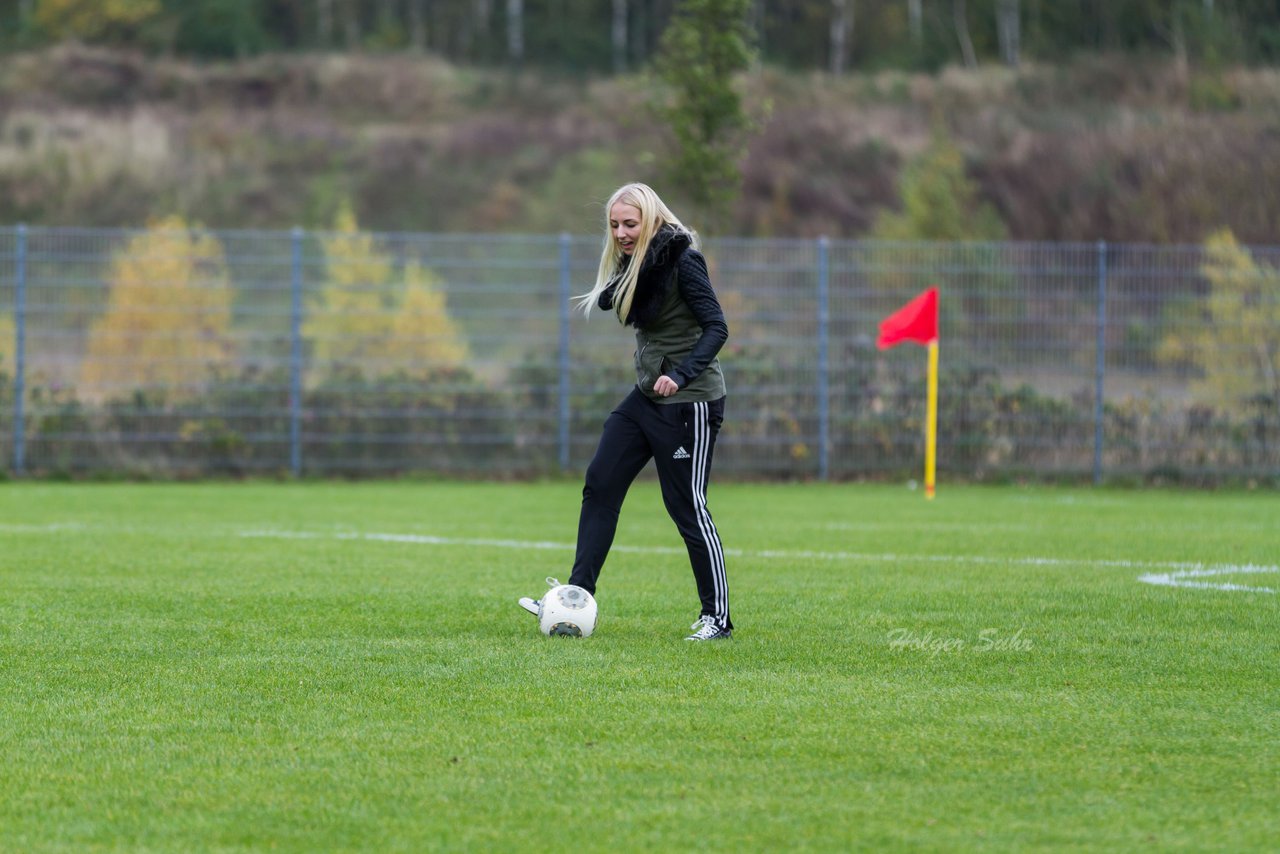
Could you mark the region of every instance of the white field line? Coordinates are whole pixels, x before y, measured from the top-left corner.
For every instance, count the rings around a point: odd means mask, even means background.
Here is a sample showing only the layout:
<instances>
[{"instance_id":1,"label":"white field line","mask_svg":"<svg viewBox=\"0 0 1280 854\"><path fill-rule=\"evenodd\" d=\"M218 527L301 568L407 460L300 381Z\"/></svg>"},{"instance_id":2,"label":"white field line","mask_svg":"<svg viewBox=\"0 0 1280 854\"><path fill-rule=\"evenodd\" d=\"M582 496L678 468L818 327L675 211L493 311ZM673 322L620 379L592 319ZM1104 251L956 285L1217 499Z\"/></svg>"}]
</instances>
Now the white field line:
<instances>
[{"instance_id":1,"label":"white field line","mask_svg":"<svg viewBox=\"0 0 1280 854\"><path fill-rule=\"evenodd\" d=\"M86 530L86 525L75 522L68 522L64 523L51 523L42 525L20 524L10 524L6 523L0 524L0 534L6 533L21 534L39 534Z\"/></svg>"},{"instance_id":2,"label":"white field line","mask_svg":"<svg viewBox=\"0 0 1280 854\"><path fill-rule=\"evenodd\" d=\"M806 559L839 562L872 562L889 563L907 560L918 562L985 565L994 564L1029 566L1084 566L1168 571L1142 574L1137 580L1154 585L1276 594L1277 589L1228 583L1187 580L1218 576L1280 573L1280 566L1248 564L1209 564L1190 562L1160 562L1047 558L1041 557L1001 557L898 554L894 553L865 553L841 551L725 549L726 554L738 557L768 559ZM504 548L508 549L574 551L574 543L486 538L466 538L413 534L343 532L325 533L272 530L243 530L239 535L244 538L357 540L431 545ZM640 554L686 554L684 549L672 547L614 545L613 551Z\"/></svg>"},{"instance_id":3,"label":"white field line","mask_svg":"<svg viewBox=\"0 0 1280 854\"><path fill-rule=\"evenodd\" d=\"M1188 579L1218 576L1273 573L1280 573L1280 567L1263 565L1246 564L1238 566L1228 565L1198 568L1159 574L1145 574L1139 577L1140 581L1151 584L1168 586L1235 591L1277 593L1277 589L1224 582L1210 582L1187 580Z\"/></svg>"}]
</instances>

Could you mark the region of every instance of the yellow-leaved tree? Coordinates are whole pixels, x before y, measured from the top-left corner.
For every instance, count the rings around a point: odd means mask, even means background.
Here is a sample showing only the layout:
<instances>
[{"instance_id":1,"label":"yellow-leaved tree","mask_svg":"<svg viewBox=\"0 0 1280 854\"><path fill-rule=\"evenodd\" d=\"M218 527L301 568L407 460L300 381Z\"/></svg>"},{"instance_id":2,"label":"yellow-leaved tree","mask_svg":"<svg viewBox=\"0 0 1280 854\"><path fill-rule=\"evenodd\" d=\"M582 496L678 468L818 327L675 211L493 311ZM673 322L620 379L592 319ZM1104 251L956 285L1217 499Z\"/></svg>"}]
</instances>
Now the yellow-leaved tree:
<instances>
[{"instance_id":1,"label":"yellow-leaved tree","mask_svg":"<svg viewBox=\"0 0 1280 854\"><path fill-rule=\"evenodd\" d=\"M372 235L360 231L353 213L346 207L338 215L333 233L322 240L328 279L306 320L303 333L311 341L313 358L323 374L343 367L374 375L398 373L423 379L436 370L457 368L469 359L465 338L449 314L439 279L418 262L410 261L399 270Z\"/></svg>"},{"instance_id":2,"label":"yellow-leaved tree","mask_svg":"<svg viewBox=\"0 0 1280 854\"><path fill-rule=\"evenodd\" d=\"M113 256L108 275L109 296L105 313L91 325L86 356L81 367L81 395L90 399L102 399L143 386L161 388L172 398L188 397L201 391L194 379L204 379L232 362L234 350L230 332L233 294L222 245L213 235L189 228L181 217L172 216L156 221Z\"/></svg>"},{"instance_id":3,"label":"yellow-leaved tree","mask_svg":"<svg viewBox=\"0 0 1280 854\"><path fill-rule=\"evenodd\" d=\"M379 250L372 236L359 231L353 212L346 206L338 214L333 232L320 241L326 264L327 280L307 315L302 332L312 343L312 355L322 372L344 366L358 366L369 358L371 352L387 335L391 296L390 284L393 268L390 258Z\"/></svg>"},{"instance_id":4,"label":"yellow-leaved tree","mask_svg":"<svg viewBox=\"0 0 1280 854\"><path fill-rule=\"evenodd\" d=\"M60 38L72 37L88 41L96 41L130 33L136 28L158 17L162 11L162 0L40 0L35 12L35 18L39 25L52 36Z\"/></svg>"},{"instance_id":5,"label":"yellow-leaved tree","mask_svg":"<svg viewBox=\"0 0 1280 854\"><path fill-rule=\"evenodd\" d=\"M0 314L0 374L5 374L11 377L15 376L16 364L16 327L13 318L7 314Z\"/></svg>"},{"instance_id":6,"label":"yellow-leaved tree","mask_svg":"<svg viewBox=\"0 0 1280 854\"><path fill-rule=\"evenodd\" d=\"M1211 289L1205 302L1192 315L1181 319L1159 345L1158 356L1163 363L1193 367L1201 375L1192 385L1192 391L1201 401L1238 413L1248 408L1250 400L1269 399L1273 407L1280 408L1280 269L1257 261L1249 250L1239 244L1230 230L1222 230L1207 238L1201 270Z\"/></svg>"},{"instance_id":7,"label":"yellow-leaved tree","mask_svg":"<svg viewBox=\"0 0 1280 854\"><path fill-rule=\"evenodd\" d=\"M391 320L390 334L374 354L384 362L399 362L403 364L402 370L409 376L425 376L434 368L454 368L466 362L469 354L464 338L448 313L445 294L439 288L440 282L436 275L415 261L404 266L404 292Z\"/></svg>"}]
</instances>

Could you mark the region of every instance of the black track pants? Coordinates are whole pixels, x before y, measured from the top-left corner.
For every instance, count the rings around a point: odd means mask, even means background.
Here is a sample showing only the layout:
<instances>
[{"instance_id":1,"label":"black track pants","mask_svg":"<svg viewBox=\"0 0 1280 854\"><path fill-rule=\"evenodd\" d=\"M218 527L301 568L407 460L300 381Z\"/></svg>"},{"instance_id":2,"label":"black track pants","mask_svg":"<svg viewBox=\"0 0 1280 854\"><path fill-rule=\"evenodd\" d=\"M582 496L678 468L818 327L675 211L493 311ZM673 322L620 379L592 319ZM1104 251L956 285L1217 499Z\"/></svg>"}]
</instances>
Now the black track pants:
<instances>
[{"instance_id":1,"label":"black track pants","mask_svg":"<svg viewBox=\"0 0 1280 854\"><path fill-rule=\"evenodd\" d=\"M651 458L655 461L665 506L685 541L701 601L701 616L711 617L722 627L731 629L723 549L705 499L716 436L723 420L724 399L708 402L657 404L636 388L607 418L596 454L587 470L579 525L576 557L569 582L594 593L598 577L614 539L620 510L630 485Z\"/></svg>"}]
</instances>

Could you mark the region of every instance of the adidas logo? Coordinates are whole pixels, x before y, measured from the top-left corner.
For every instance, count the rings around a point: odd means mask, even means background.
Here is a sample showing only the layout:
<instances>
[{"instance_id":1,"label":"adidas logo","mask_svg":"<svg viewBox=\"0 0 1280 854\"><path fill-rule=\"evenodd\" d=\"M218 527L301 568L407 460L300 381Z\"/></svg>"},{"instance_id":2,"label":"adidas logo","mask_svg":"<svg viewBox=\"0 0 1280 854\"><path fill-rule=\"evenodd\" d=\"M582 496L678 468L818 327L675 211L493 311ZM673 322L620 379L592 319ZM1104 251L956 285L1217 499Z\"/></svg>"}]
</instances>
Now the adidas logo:
<instances>
[{"instance_id":1,"label":"adidas logo","mask_svg":"<svg viewBox=\"0 0 1280 854\"><path fill-rule=\"evenodd\" d=\"M689 459L691 455L687 452L683 446L680 446L674 453L672 459Z\"/></svg>"}]
</instances>

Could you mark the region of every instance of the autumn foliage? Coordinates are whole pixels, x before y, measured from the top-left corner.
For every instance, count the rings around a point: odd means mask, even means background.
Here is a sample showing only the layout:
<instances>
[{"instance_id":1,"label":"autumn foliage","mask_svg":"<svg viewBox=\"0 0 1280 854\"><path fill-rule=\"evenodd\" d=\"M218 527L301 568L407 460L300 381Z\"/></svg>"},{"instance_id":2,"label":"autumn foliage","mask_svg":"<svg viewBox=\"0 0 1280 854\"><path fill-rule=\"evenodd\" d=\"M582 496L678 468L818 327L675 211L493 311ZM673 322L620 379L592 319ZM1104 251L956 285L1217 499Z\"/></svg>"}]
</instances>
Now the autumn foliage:
<instances>
[{"instance_id":1,"label":"autumn foliage","mask_svg":"<svg viewBox=\"0 0 1280 854\"><path fill-rule=\"evenodd\" d=\"M1192 385L1192 390L1200 400L1230 412L1244 411L1252 400L1271 400L1271 406L1280 411L1280 269L1257 260L1228 230L1220 230L1207 239L1201 271L1210 287L1208 297L1194 308L1195 317L1187 317L1162 342L1159 353L1164 362L1192 367L1200 376Z\"/></svg>"},{"instance_id":2,"label":"autumn foliage","mask_svg":"<svg viewBox=\"0 0 1280 854\"><path fill-rule=\"evenodd\" d=\"M310 342L313 374L319 376L344 368L361 367L373 375L401 374L417 378L429 377L434 371L458 367L467 360L468 352L464 337L448 313L445 295L435 274L413 259L398 266L372 235L361 231L350 208L344 208L338 216L334 231L321 239L327 280L309 310L302 332Z\"/></svg>"},{"instance_id":3,"label":"autumn foliage","mask_svg":"<svg viewBox=\"0 0 1280 854\"><path fill-rule=\"evenodd\" d=\"M156 222L129 241L111 260L107 280L108 294L106 312L92 324L80 378L85 394L106 397L144 387L160 388L179 398L200 393L204 382L222 368L232 364L234 353L231 331L233 294L222 245L213 235L189 229L181 217L171 216Z\"/></svg>"}]
</instances>

